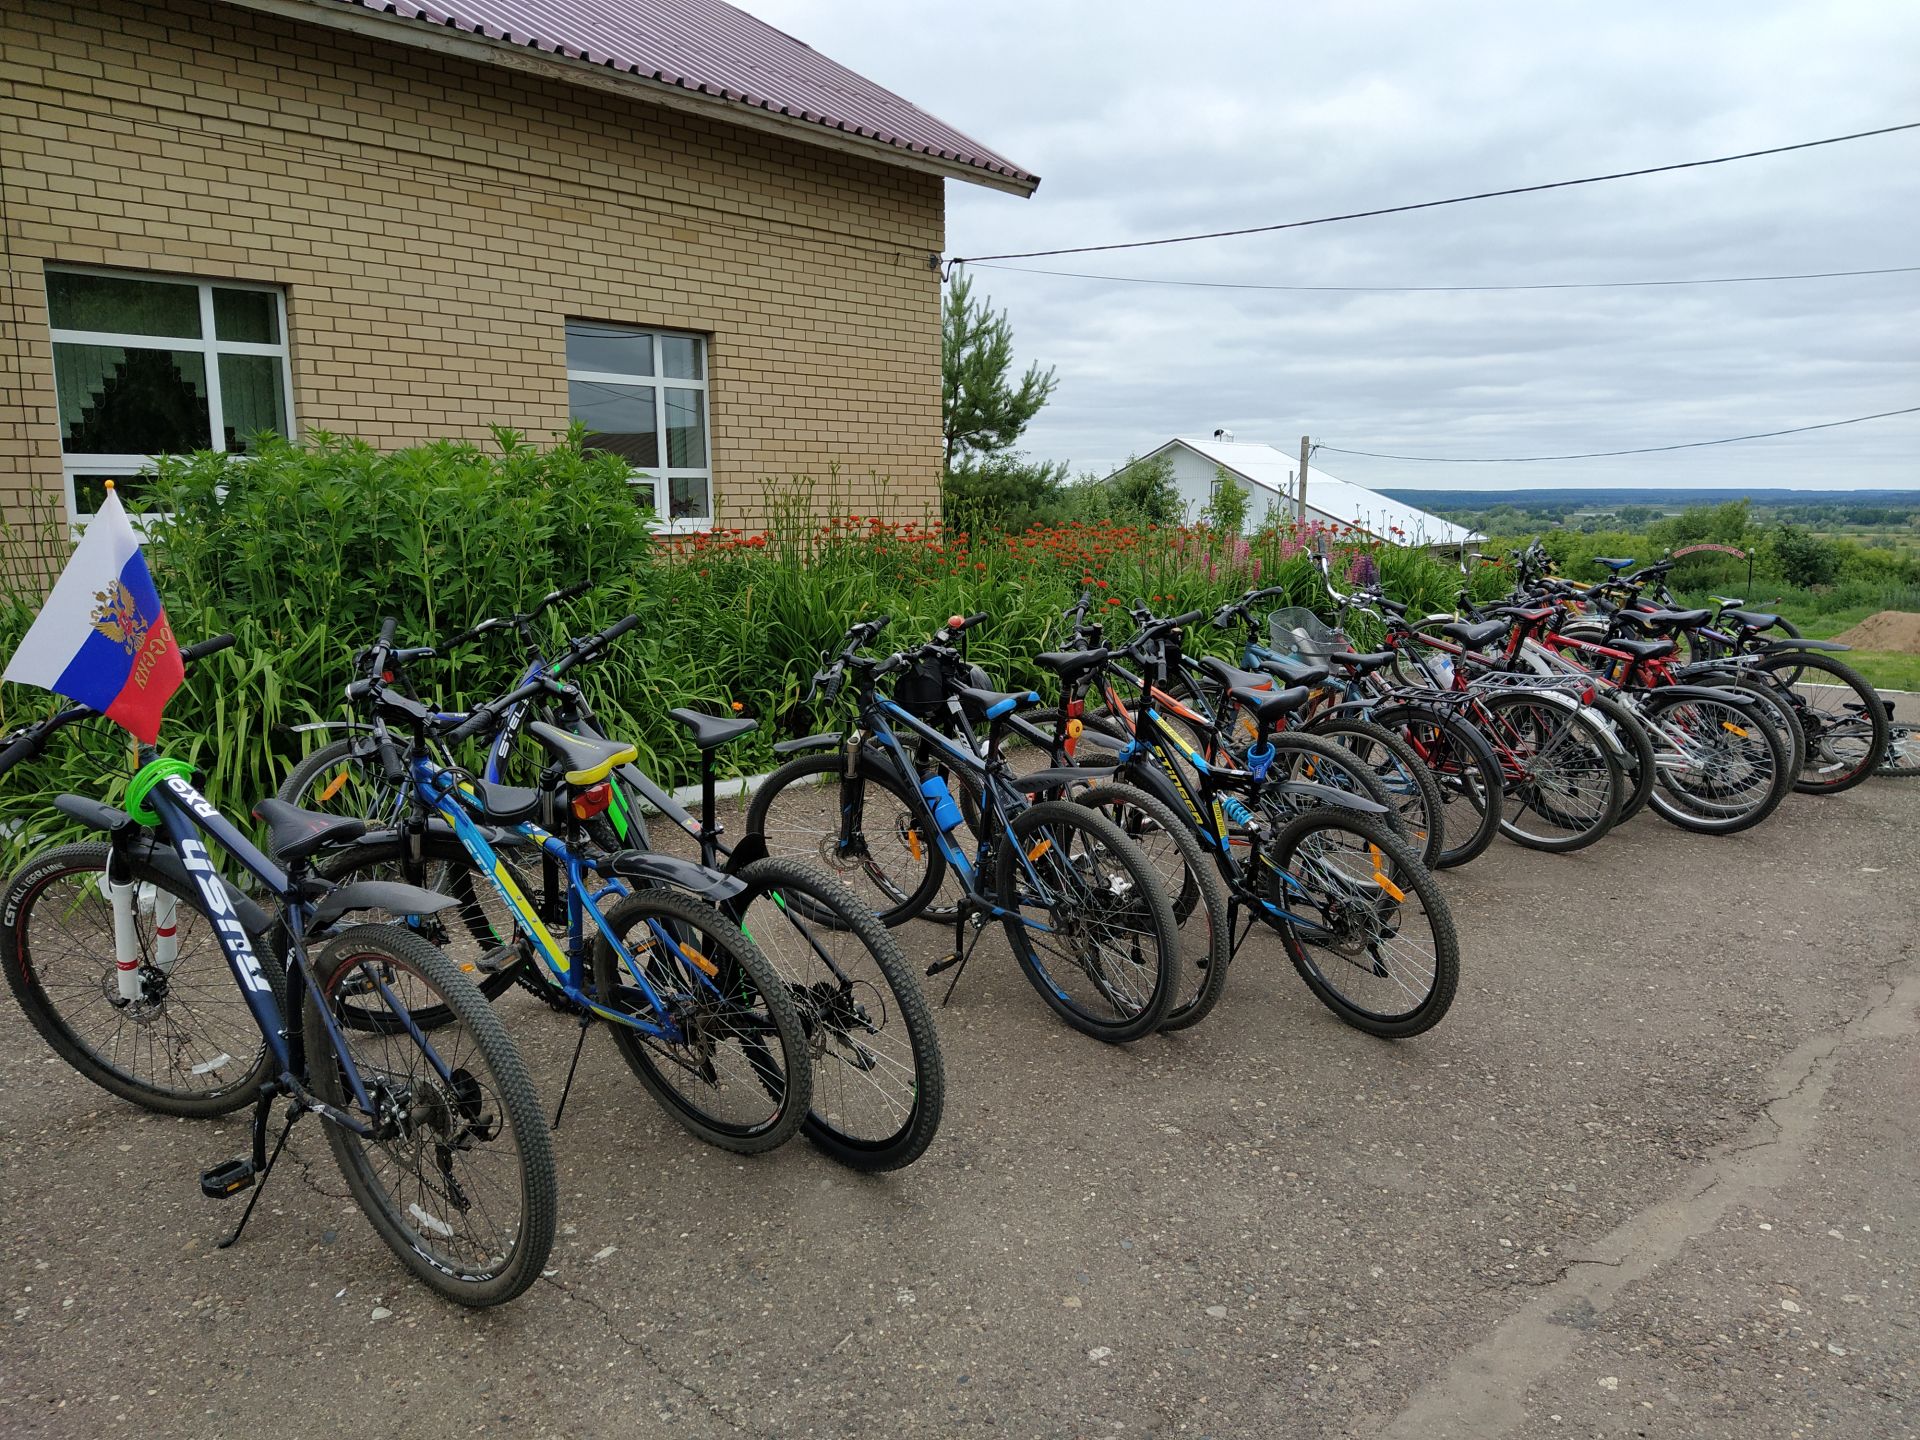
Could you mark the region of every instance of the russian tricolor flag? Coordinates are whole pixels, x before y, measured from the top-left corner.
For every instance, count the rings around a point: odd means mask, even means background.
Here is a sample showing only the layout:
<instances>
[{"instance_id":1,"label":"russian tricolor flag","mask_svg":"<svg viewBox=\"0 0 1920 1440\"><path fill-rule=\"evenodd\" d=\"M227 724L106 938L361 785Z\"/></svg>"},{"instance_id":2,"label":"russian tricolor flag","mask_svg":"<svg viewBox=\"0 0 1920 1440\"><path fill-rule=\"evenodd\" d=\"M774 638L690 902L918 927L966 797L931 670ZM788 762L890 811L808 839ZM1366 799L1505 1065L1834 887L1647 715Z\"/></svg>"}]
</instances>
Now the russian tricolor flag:
<instances>
[{"instance_id":1,"label":"russian tricolor flag","mask_svg":"<svg viewBox=\"0 0 1920 1440\"><path fill-rule=\"evenodd\" d=\"M98 710L148 744L155 743L165 705L183 681L184 668L180 652L151 579L139 542L116 492L110 490L4 673L4 679L50 690Z\"/></svg>"}]
</instances>

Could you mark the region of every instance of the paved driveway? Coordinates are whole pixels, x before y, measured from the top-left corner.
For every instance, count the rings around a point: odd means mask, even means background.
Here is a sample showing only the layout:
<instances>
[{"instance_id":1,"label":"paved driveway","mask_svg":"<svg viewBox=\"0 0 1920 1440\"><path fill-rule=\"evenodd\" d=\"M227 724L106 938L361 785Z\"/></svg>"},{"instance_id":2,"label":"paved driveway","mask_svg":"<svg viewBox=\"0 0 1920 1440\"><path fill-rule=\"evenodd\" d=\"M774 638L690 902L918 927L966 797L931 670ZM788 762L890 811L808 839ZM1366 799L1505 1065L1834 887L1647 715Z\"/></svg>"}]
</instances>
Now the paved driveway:
<instances>
[{"instance_id":1,"label":"paved driveway","mask_svg":"<svg viewBox=\"0 0 1920 1440\"><path fill-rule=\"evenodd\" d=\"M0 1009L0 1433L11 1437L140 1435L883 1436L1905 1436L1920 1428L1920 1077L1915 920L1920 917L1920 787L1880 781L1831 800L1794 797L1757 833L1721 841L1685 836L1648 815L1590 853L1554 858L1504 844L1448 880L1464 952L1460 1001L1437 1032L1394 1046L1344 1028L1313 1000L1270 940L1243 951L1221 1012L1197 1031L1112 1050L1062 1028L989 938L940 1021L951 1081L946 1124L922 1163L890 1178L849 1175L800 1145L750 1162L699 1145L666 1120L596 1033L560 1136L563 1229L549 1278L505 1312L462 1313L407 1282L349 1201L316 1129L305 1127L240 1248L211 1248L236 1212L199 1198L196 1172L244 1148L244 1126L152 1118L97 1091L52 1058L10 1004ZM557 1090L574 1031L518 995L502 1002L540 1081ZM945 948L931 926L905 934L921 961Z\"/></svg>"}]
</instances>

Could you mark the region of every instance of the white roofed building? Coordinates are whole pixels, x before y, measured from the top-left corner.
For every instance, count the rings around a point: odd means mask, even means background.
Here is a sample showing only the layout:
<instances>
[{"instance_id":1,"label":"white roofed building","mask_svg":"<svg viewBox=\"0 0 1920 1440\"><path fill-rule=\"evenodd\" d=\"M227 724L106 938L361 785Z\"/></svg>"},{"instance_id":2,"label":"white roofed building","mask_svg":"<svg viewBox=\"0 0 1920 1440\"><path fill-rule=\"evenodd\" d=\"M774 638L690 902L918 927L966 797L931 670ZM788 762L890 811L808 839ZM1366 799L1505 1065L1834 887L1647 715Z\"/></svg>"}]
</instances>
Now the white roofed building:
<instances>
[{"instance_id":1,"label":"white roofed building","mask_svg":"<svg viewBox=\"0 0 1920 1440\"><path fill-rule=\"evenodd\" d=\"M1294 479L1298 466L1297 458L1265 443L1241 442L1226 438L1177 437L1140 458L1168 457L1187 516L1198 520L1212 503L1219 469L1224 469L1249 491L1247 528L1258 528L1275 509L1284 520L1294 516ZM1482 539L1477 533L1373 490L1333 477L1309 462L1306 495L1306 519L1354 527L1385 542L1413 546L1458 546Z\"/></svg>"}]
</instances>

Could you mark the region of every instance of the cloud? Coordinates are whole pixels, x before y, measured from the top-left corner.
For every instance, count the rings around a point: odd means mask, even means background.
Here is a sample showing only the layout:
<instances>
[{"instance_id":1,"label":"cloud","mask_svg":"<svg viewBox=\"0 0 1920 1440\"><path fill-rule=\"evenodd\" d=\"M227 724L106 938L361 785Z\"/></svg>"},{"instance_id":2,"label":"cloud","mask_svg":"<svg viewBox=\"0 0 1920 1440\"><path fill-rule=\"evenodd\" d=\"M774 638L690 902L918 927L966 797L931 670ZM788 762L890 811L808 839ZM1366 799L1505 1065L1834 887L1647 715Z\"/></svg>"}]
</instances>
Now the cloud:
<instances>
[{"instance_id":1,"label":"cloud","mask_svg":"<svg viewBox=\"0 0 1920 1440\"><path fill-rule=\"evenodd\" d=\"M1670 4L1642 0L1522 7L1501 0L1307 5L979 0L963 12L911 12L880 0L748 0L746 8L939 115L1045 178L1033 200L949 184L948 251L976 255L1232 228L1715 155L1920 119L1920 8L1865 1ZM1348 295L1170 289L981 269L977 286L1010 312L1022 356L1059 367L1061 387L1026 439L1035 455L1087 465L1220 425L1290 450L1302 432L1351 448L1447 455L1556 453L1672 443L1833 420L1920 403L1920 275L1628 291ZM1296 284L1494 284L1778 273L1920 264L1920 131L1757 161L1266 236L1009 264L1168 278ZM1781 440L1658 456L1488 469L1340 458L1343 477L1379 486L1680 485L1920 488L1920 415Z\"/></svg>"}]
</instances>

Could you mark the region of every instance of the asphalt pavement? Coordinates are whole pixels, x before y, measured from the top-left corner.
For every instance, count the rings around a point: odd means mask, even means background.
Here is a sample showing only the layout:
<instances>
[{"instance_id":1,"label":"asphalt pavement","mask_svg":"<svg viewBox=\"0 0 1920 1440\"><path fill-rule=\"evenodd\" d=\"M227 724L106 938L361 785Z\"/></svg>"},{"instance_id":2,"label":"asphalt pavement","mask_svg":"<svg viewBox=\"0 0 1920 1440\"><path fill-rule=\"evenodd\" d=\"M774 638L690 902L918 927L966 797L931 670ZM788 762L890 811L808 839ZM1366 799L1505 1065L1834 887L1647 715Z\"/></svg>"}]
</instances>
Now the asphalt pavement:
<instances>
[{"instance_id":1,"label":"asphalt pavement","mask_svg":"<svg viewBox=\"0 0 1920 1440\"><path fill-rule=\"evenodd\" d=\"M548 1276L512 1307L474 1314L441 1302L404 1276L349 1199L316 1125L303 1126L240 1246L213 1248L238 1211L199 1196L197 1172L244 1149L245 1122L158 1119L98 1091L54 1058L10 1003L0 1007L0 1434L9 1437L320 1435L1288 1437L1905 1436L1920 1434L1920 961L1920 783L1877 781L1835 798L1793 797L1758 831L1722 840L1685 835L1649 814L1578 856L1539 855L1504 843L1444 880L1461 931L1462 982L1453 1013L1428 1036L1392 1044L1347 1029L1313 999L1270 937L1248 943L1217 1015L1193 1031L1112 1049L1067 1030L1040 1004L997 937L987 939L939 1019L950 1084L944 1128L920 1164L888 1177L848 1174L801 1143L750 1161L701 1145L667 1119L596 1032L558 1137L563 1224ZM549 1098L566 1072L574 1028L515 992L502 1009ZM945 951L942 931L916 924L900 934L922 964Z\"/></svg>"}]
</instances>

